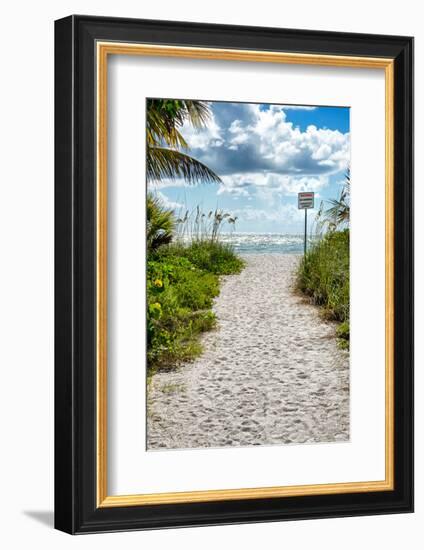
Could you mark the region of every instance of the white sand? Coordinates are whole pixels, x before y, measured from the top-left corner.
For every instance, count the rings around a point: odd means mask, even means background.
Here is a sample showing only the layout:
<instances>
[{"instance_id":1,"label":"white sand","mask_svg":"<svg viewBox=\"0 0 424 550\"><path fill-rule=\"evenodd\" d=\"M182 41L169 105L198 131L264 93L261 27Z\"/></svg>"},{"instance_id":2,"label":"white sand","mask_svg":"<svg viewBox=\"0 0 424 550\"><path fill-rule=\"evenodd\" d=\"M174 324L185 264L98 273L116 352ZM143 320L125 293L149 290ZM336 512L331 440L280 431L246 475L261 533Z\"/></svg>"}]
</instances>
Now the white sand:
<instances>
[{"instance_id":1,"label":"white sand","mask_svg":"<svg viewBox=\"0 0 424 550\"><path fill-rule=\"evenodd\" d=\"M190 448L344 441L349 440L349 354L337 348L335 336L335 324L322 321L317 307L307 304L304 299L293 292L293 276L299 257L292 255L270 255L246 255L247 265L240 275L225 277L222 282L221 292L214 305L219 325L217 330L205 334L202 339L204 351L201 357L175 371L158 373L154 376L148 395L148 448Z\"/></svg>"}]
</instances>

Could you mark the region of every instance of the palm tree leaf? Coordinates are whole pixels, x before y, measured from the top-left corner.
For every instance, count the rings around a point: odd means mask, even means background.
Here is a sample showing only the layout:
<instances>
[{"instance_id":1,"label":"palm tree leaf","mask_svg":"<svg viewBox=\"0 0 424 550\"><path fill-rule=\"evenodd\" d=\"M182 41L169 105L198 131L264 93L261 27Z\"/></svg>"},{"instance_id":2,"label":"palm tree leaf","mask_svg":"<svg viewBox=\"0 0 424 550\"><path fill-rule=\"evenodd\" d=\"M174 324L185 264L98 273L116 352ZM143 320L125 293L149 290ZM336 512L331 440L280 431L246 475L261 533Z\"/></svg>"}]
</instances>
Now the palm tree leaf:
<instances>
[{"instance_id":1,"label":"palm tree leaf","mask_svg":"<svg viewBox=\"0 0 424 550\"><path fill-rule=\"evenodd\" d=\"M330 203L331 207L322 212L320 207L320 215L322 214L324 218L323 222L330 228L337 229L338 226L348 225L350 217L350 185L351 187L350 173L349 168L345 175L345 179L342 190L341 190L339 199L334 199L327 201Z\"/></svg>"},{"instance_id":2,"label":"palm tree leaf","mask_svg":"<svg viewBox=\"0 0 424 550\"><path fill-rule=\"evenodd\" d=\"M147 247L149 251L155 250L160 246L170 243L172 239L175 228L176 221L172 211L164 208L158 198L149 193L147 197L146 209L147 225Z\"/></svg>"},{"instance_id":3,"label":"palm tree leaf","mask_svg":"<svg viewBox=\"0 0 424 550\"><path fill-rule=\"evenodd\" d=\"M211 116L210 106L207 102L195 100L172 100L150 99L147 104L146 126L147 128L147 141L149 146L155 146L166 145L170 147L180 147L186 149L188 146L184 138L178 129L183 125L186 120L196 128L201 128L206 126Z\"/></svg>"},{"instance_id":4,"label":"palm tree leaf","mask_svg":"<svg viewBox=\"0 0 424 550\"><path fill-rule=\"evenodd\" d=\"M187 149L188 145L181 133L161 115L160 111L150 107L147 111L146 130L148 146L162 145L164 144L170 147L179 147Z\"/></svg>"},{"instance_id":5,"label":"palm tree leaf","mask_svg":"<svg viewBox=\"0 0 424 550\"><path fill-rule=\"evenodd\" d=\"M211 112L209 104L207 102L195 100L185 100L181 103L183 103L186 110L188 118L191 124L196 128L200 128L206 126L211 117Z\"/></svg>"}]
</instances>

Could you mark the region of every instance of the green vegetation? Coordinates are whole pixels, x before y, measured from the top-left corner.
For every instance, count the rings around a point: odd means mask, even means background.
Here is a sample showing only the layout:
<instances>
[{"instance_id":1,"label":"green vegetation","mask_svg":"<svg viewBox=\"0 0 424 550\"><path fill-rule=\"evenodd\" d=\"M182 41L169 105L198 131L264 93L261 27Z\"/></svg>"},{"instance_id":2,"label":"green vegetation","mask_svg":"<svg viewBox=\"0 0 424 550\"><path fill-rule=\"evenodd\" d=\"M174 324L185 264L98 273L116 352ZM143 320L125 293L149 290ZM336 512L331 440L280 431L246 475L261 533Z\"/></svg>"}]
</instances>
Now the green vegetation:
<instances>
[{"instance_id":1,"label":"green vegetation","mask_svg":"<svg viewBox=\"0 0 424 550\"><path fill-rule=\"evenodd\" d=\"M182 150L189 150L188 145L179 130L186 121L196 128L205 127L211 115L208 102L192 100L148 99L147 104L146 137L147 144L146 169L148 181L159 181L166 178L172 179L183 178L189 183L203 182L207 183L211 182L220 183L221 179L211 169Z\"/></svg>"},{"instance_id":2,"label":"green vegetation","mask_svg":"<svg viewBox=\"0 0 424 550\"><path fill-rule=\"evenodd\" d=\"M150 194L147 196L146 207L146 213L147 223L146 234L147 248L150 252L157 249L162 245L168 244L171 242L176 225L174 217L171 211L166 210L161 207L158 199Z\"/></svg>"},{"instance_id":3,"label":"green vegetation","mask_svg":"<svg viewBox=\"0 0 424 550\"><path fill-rule=\"evenodd\" d=\"M350 175L348 170L339 198L330 201L330 208L325 209L322 202L317 217L317 227L320 232L306 255L301 261L297 276L297 288L310 297L313 303L322 306L322 311L325 318L340 322L336 332L339 344L344 349L349 349L350 327L349 305L350 297L349 266L350 262L349 247L350 190Z\"/></svg>"},{"instance_id":4,"label":"green vegetation","mask_svg":"<svg viewBox=\"0 0 424 550\"><path fill-rule=\"evenodd\" d=\"M297 280L298 287L302 292L311 297L313 303L322 306L323 315L328 319L340 322L337 333L341 347L348 347L349 337L349 229L328 232L312 246L300 263Z\"/></svg>"},{"instance_id":5,"label":"green vegetation","mask_svg":"<svg viewBox=\"0 0 424 550\"><path fill-rule=\"evenodd\" d=\"M329 232L309 250L301 263L298 280L299 288L313 298L313 302L323 306L327 318L343 322L349 318L349 230Z\"/></svg>"},{"instance_id":6,"label":"green vegetation","mask_svg":"<svg viewBox=\"0 0 424 550\"><path fill-rule=\"evenodd\" d=\"M190 360L202 353L198 335L213 328L217 324L212 309L213 299L219 294L219 275L237 273L244 265L230 247L220 243L218 238L221 225L226 221L234 226L236 218L217 210L206 215L197 208L194 216L187 211L183 218L176 218L173 212L162 207L158 199L149 193L147 200L147 312L148 363L150 374L159 368L173 367L184 361ZM146 128L147 153L146 158L147 182L158 182L162 180L182 178L188 183L221 183L221 178L207 166L187 154L188 145L180 131L185 122L196 128L206 127L211 115L210 108L207 102L193 100L149 99L147 103Z\"/></svg>"},{"instance_id":7,"label":"green vegetation","mask_svg":"<svg viewBox=\"0 0 424 550\"><path fill-rule=\"evenodd\" d=\"M219 294L219 276L240 272L243 267L243 261L235 255L231 247L211 238L206 234L198 238L182 241L172 242L172 232L176 222L172 213L161 207L157 200L149 196L148 205L147 315L148 363L150 374L158 369L175 367L181 362L191 360L198 356L202 351L199 339L200 334L215 327L216 320L212 310L213 299Z\"/></svg>"},{"instance_id":8,"label":"green vegetation","mask_svg":"<svg viewBox=\"0 0 424 550\"><path fill-rule=\"evenodd\" d=\"M220 232L224 223L227 222L233 230L238 217L229 214L220 209L211 210L206 214L198 206L191 212L187 209L184 215L176 219L178 226L177 230L179 238L184 238L188 236L191 240L209 240L215 242L219 240Z\"/></svg>"},{"instance_id":9,"label":"green vegetation","mask_svg":"<svg viewBox=\"0 0 424 550\"><path fill-rule=\"evenodd\" d=\"M339 338L339 344L342 349L349 349L350 330L350 326L349 321L345 321L341 323L337 329L336 333L338 338Z\"/></svg>"}]
</instances>

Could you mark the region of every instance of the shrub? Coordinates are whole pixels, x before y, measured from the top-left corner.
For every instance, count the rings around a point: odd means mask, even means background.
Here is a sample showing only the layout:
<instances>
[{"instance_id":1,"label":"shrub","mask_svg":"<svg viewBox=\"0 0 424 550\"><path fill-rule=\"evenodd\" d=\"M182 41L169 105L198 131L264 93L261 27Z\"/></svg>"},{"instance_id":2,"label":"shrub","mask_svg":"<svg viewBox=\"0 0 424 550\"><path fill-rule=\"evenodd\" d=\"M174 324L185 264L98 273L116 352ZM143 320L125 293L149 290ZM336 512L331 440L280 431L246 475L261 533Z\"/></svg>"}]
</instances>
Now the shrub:
<instances>
[{"instance_id":1,"label":"shrub","mask_svg":"<svg viewBox=\"0 0 424 550\"><path fill-rule=\"evenodd\" d=\"M159 368L168 368L177 366L182 362L194 359L203 351L198 339L201 333L214 328L216 321L215 316L211 310L214 298L219 294L219 275L238 272L244 264L227 246L205 242L185 246L180 244L162 247L150 255L147 266L147 306L148 365L151 372Z\"/></svg>"},{"instance_id":2,"label":"shrub","mask_svg":"<svg viewBox=\"0 0 424 550\"><path fill-rule=\"evenodd\" d=\"M194 266L205 271L219 275L227 275L240 272L244 266L243 260L235 254L231 246L218 241L214 241L206 240L196 240L190 243L175 243L166 247L162 247L158 253L160 257L186 258Z\"/></svg>"}]
</instances>

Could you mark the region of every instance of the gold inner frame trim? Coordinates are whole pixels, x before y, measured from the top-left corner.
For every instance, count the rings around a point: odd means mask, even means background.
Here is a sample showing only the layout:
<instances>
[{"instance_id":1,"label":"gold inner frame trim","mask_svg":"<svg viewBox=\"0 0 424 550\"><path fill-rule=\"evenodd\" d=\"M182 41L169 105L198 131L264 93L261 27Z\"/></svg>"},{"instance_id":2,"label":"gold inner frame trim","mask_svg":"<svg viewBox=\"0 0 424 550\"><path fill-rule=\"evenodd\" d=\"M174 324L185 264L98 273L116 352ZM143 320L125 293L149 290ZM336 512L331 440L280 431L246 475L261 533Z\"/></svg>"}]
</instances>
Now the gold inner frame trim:
<instances>
[{"instance_id":1,"label":"gold inner frame trim","mask_svg":"<svg viewBox=\"0 0 424 550\"><path fill-rule=\"evenodd\" d=\"M97 339L96 343L97 379L97 507L113 507L248 499L383 491L394 490L394 182L394 60L389 58L358 57L244 50L170 46L100 41L96 43L97 65L97 256ZM156 493L109 496L107 490L107 63L109 55L129 55L257 62L360 68L385 69L385 133L386 137L385 178L385 286L385 356L385 479L376 481L230 489L164 493Z\"/></svg>"}]
</instances>

